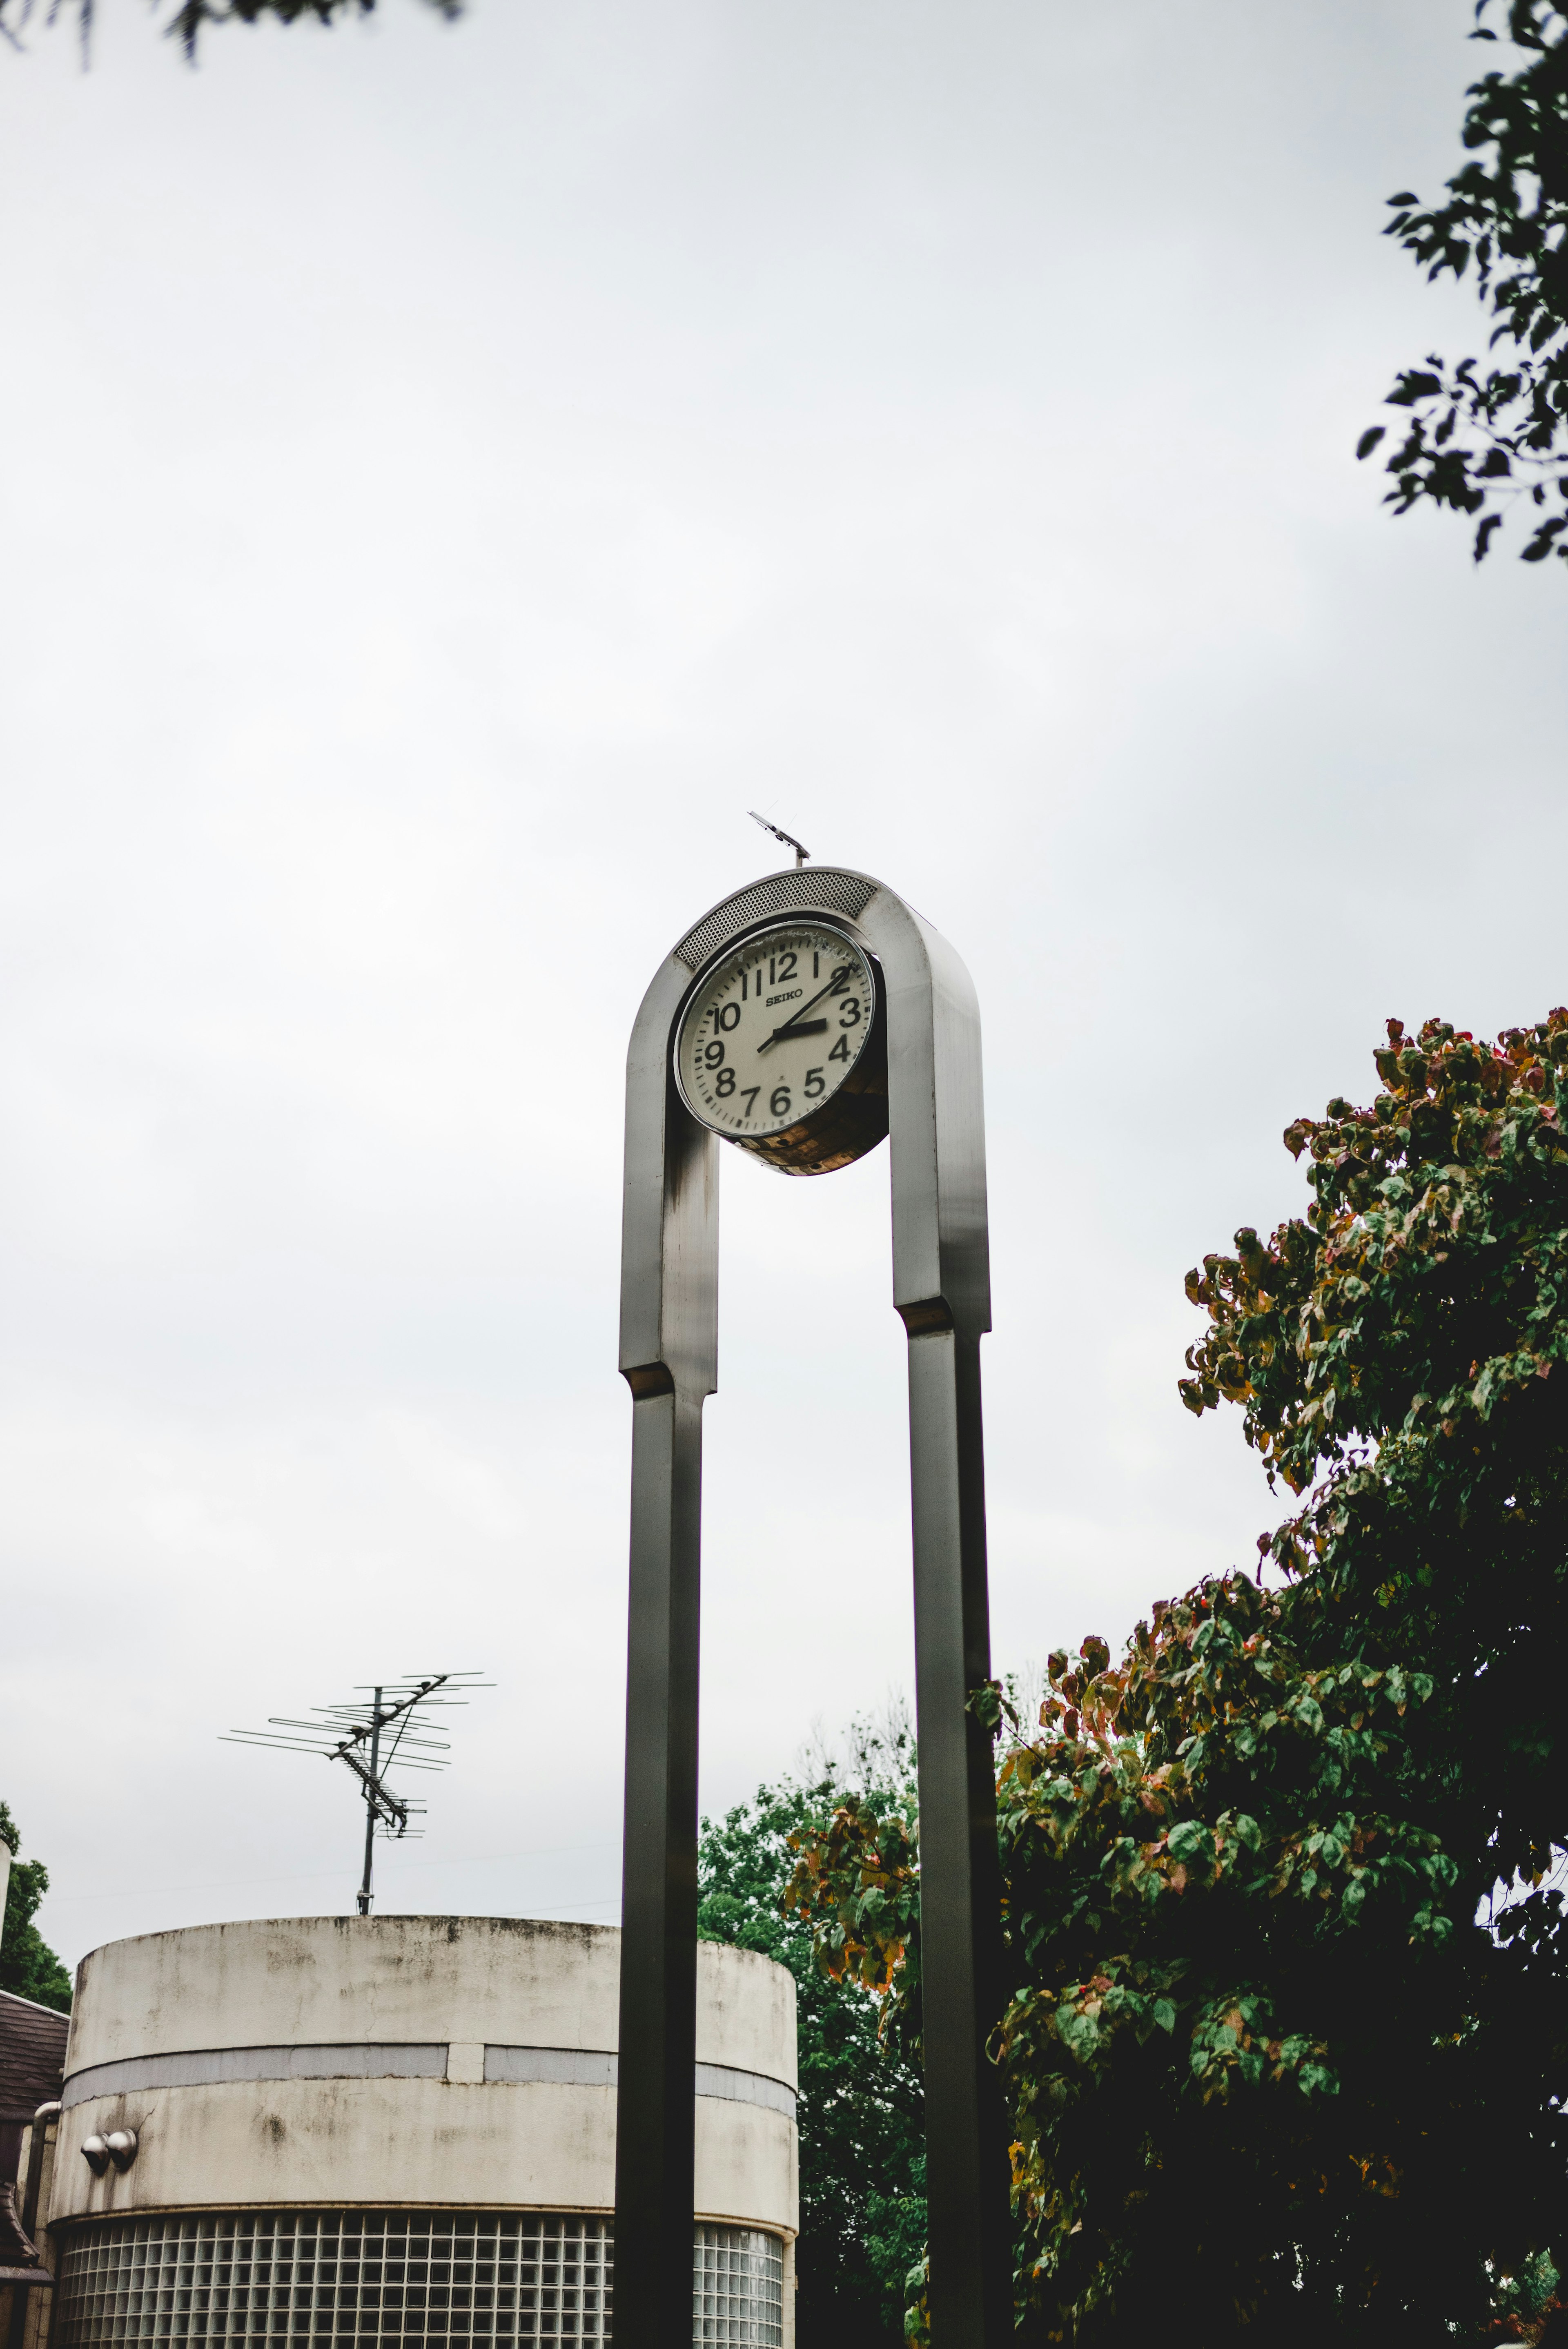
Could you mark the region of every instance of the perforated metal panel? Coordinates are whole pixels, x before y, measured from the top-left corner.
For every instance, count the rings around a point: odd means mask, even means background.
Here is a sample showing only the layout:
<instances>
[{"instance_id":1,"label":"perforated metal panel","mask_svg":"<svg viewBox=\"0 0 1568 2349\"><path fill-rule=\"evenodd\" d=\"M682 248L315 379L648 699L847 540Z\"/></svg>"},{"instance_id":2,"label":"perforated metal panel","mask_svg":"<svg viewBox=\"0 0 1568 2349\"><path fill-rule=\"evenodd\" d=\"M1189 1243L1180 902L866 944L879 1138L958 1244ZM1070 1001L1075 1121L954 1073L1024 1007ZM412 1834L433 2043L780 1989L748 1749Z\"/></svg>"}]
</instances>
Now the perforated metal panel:
<instances>
[{"instance_id":1,"label":"perforated metal panel","mask_svg":"<svg viewBox=\"0 0 1568 2349\"><path fill-rule=\"evenodd\" d=\"M875 885L856 874L830 868L784 872L727 900L679 942L674 953L695 972L727 940L767 915L811 909L836 911L854 919L875 893Z\"/></svg>"},{"instance_id":2,"label":"perforated metal panel","mask_svg":"<svg viewBox=\"0 0 1568 2349\"><path fill-rule=\"evenodd\" d=\"M63 2250L51 2349L110 2349L123 2344L275 2341L437 2344L607 2343L612 2339L613 2231L605 2218L528 2213L317 2211L198 2214L99 2222L71 2231ZM758 2230L700 2226L694 2247L694 2343L778 2349L782 2342L782 2261L779 2242Z\"/></svg>"}]
</instances>

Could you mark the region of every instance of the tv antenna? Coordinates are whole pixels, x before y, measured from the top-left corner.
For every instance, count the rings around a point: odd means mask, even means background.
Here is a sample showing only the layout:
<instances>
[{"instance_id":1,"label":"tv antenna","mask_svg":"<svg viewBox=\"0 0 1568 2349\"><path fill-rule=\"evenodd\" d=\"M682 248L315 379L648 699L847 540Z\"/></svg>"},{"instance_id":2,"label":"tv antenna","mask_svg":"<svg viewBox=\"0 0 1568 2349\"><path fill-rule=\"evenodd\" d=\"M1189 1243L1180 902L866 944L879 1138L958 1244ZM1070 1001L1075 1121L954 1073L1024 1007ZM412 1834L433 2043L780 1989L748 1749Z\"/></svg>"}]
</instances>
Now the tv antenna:
<instances>
[{"instance_id":1,"label":"tv antenna","mask_svg":"<svg viewBox=\"0 0 1568 2349\"><path fill-rule=\"evenodd\" d=\"M395 1794L386 1782L391 1769L436 1772L446 1768L449 1742L430 1733L449 1725L434 1718L438 1712L465 1705L469 1690L495 1686L479 1680L476 1671L403 1676L394 1683L361 1684L372 1702L365 1703L360 1691L349 1702L309 1708L320 1719L301 1721L273 1716L267 1731L231 1731L220 1742L235 1742L278 1750L311 1753L345 1764L358 1782L366 1811L362 1880L356 1897L359 1915L370 1914L374 1847L377 1829L385 1840L417 1839L424 1832L410 1822L425 1816L426 1806Z\"/></svg>"},{"instance_id":2,"label":"tv antenna","mask_svg":"<svg viewBox=\"0 0 1568 2349\"><path fill-rule=\"evenodd\" d=\"M781 843L795 851L797 870L804 865L810 853L794 837L755 811L747 811L752 819Z\"/></svg>"}]
</instances>

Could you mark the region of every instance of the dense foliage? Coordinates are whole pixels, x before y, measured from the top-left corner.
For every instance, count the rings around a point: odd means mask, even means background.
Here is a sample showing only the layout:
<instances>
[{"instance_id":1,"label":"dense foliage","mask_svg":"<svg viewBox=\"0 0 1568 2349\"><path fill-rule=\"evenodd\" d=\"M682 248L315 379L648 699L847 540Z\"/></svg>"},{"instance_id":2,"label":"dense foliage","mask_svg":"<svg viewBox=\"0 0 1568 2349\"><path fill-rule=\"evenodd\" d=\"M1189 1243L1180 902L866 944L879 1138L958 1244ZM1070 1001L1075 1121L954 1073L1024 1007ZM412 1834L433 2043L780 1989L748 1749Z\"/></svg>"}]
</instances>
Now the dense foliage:
<instances>
[{"instance_id":1,"label":"dense foliage","mask_svg":"<svg viewBox=\"0 0 1568 2349\"><path fill-rule=\"evenodd\" d=\"M781 1897L795 1863L795 1843L821 1827L846 1789L836 1770L769 1787L718 1823L704 1820L699 1855L699 1929L704 1937L759 1951L789 1968L796 1981L800 2098L799 2107L801 2227L798 2312L800 2340L815 2349L892 2349L902 2341L906 2274L921 2255L925 2229L923 2095L918 2068L879 2040L879 2005L861 1988L828 1976L814 1961L810 1927L783 1909ZM913 1799L907 1740L860 1739L863 1800L912 1816Z\"/></svg>"},{"instance_id":2,"label":"dense foliage","mask_svg":"<svg viewBox=\"0 0 1568 2349\"><path fill-rule=\"evenodd\" d=\"M1179 2302L1191 2337L1297 2342L1535 2339L1555 2317L1568 2144L1568 1927L1562 1882L1568 1809L1559 1666L1568 1619L1568 1011L1486 1046L1434 1021L1412 1040L1393 1021L1370 1109L1339 1099L1285 1135L1308 1158L1313 1204L1264 1243L1249 1229L1188 1279L1211 1328L1189 1356L1188 1406L1238 1405L1249 1441L1302 1505L1262 1544L1257 1578L1233 1573L1152 1609L1115 1667L1103 1640L1052 1657L1037 1734L1004 1734L997 1794L1012 1996L994 2037L1014 2111L1020 2299L1036 2338L1088 2344L1160 2336ZM846 1803L806 1848L791 1890L832 1968L871 1984L917 2029L918 1860L905 1824ZM1006 1732L1005 1692L992 1688L975 1702Z\"/></svg>"},{"instance_id":3,"label":"dense foliage","mask_svg":"<svg viewBox=\"0 0 1568 2349\"><path fill-rule=\"evenodd\" d=\"M1510 503L1522 501L1531 529L1522 557L1532 562L1568 555L1568 16L1550 0L1506 0L1508 35L1525 60L1512 74L1491 70L1470 88L1461 136L1471 158L1448 183L1448 202L1429 210L1408 190L1389 199L1395 213L1387 230L1433 278L1473 271L1476 289L1494 320L1488 363L1469 357L1452 367L1437 355L1400 374L1387 403L1409 410L1408 429L1387 460L1395 482L1387 501L1402 513L1423 501L1478 518L1473 554L1482 560ZM1386 436L1377 425L1363 434L1357 453L1365 458ZM1494 30L1480 23L1471 37L1492 43ZM1491 0L1479 0L1478 19L1486 15Z\"/></svg>"},{"instance_id":4,"label":"dense foliage","mask_svg":"<svg viewBox=\"0 0 1568 2349\"><path fill-rule=\"evenodd\" d=\"M10 1870L0 1940L0 1989L67 2013L72 2002L72 1981L54 1951L45 1943L33 1920L50 1881L45 1866L36 1860L24 1862L14 1858ZM14 1855L20 1850L21 1833L7 1805L0 1800L0 1838Z\"/></svg>"}]
</instances>

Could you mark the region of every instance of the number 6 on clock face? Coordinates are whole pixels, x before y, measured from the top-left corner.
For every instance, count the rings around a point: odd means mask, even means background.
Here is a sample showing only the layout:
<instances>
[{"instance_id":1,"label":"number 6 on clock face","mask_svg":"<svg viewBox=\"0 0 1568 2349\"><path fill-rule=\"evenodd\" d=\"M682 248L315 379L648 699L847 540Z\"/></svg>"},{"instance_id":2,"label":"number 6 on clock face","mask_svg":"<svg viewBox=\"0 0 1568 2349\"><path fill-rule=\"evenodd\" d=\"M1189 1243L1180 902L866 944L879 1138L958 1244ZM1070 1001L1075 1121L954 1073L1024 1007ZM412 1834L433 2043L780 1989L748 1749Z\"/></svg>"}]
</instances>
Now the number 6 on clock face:
<instances>
[{"instance_id":1,"label":"number 6 on clock face","mask_svg":"<svg viewBox=\"0 0 1568 2349\"><path fill-rule=\"evenodd\" d=\"M807 918L776 926L729 946L699 976L679 1021L673 1054L677 1085L686 1106L703 1125L786 1173L813 1174L848 1164L876 1145L887 1132L886 1054L878 967L857 943L833 925Z\"/></svg>"}]
</instances>

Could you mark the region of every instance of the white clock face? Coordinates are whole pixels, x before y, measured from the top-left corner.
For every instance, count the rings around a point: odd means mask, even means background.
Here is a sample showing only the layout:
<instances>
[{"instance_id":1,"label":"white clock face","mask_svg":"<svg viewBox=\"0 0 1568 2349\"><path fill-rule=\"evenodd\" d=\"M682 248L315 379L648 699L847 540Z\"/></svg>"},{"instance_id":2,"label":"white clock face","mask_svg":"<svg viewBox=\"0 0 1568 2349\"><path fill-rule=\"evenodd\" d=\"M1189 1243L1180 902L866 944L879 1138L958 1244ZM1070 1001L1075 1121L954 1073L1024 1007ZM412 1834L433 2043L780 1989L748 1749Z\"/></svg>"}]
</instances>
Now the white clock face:
<instances>
[{"instance_id":1,"label":"white clock face","mask_svg":"<svg viewBox=\"0 0 1568 2349\"><path fill-rule=\"evenodd\" d=\"M846 936L820 922L782 925L739 944L706 975L686 1009L676 1047L676 1075L686 1102L699 1121L722 1135L748 1140L779 1134L815 1112L843 1084L867 1044L876 1010L873 980L868 959Z\"/></svg>"}]
</instances>

